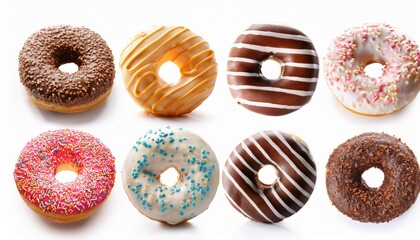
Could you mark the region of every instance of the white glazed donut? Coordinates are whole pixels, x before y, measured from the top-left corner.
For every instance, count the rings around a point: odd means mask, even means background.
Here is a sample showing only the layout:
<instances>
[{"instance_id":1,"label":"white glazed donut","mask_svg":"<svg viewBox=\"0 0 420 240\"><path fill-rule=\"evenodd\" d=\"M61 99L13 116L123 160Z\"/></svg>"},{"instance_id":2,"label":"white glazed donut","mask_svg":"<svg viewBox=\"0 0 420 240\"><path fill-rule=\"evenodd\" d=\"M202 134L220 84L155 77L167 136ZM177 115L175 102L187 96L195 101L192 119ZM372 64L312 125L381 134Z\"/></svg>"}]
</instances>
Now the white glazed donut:
<instances>
[{"instance_id":1,"label":"white glazed donut","mask_svg":"<svg viewBox=\"0 0 420 240\"><path fill-rule=\"evenodd\" d=\"M384 115L397 111L412 101L416 96L420 90L420 52L416 43L408 36L401 33L394 27L384 24L367 24L362 26L348 29L341 35L334 39L328 53L324 59L324 69L327 82L331 90L335 96L342 104L346 108L356 113L364 115ZM372 63L379 63L383 65L383 72L382 76L375 78L370 77L365 74L364 67Z\"/></svg>"},{"instance_id":2,"label":"white glazed donut","mask_svg":"<svg viewBox=\"0 0 420 240\"><path fill-rule=\"evenodd\" d=\"M217 159L215 154L207 143L199 136L191 132L181 129L174 129L168 127L154 131L151 130L137 141L130 150L123 167L122 173L124 188L132 204L144 215L154 220L174 225L185 222L201 213L207 209L214 197L219 183L219 168ZM180 176L177 183L173 186L167 186L160 183L160 176L163 172L171 167L175 168L178 172Z\"/></svg>"}]
</instances>

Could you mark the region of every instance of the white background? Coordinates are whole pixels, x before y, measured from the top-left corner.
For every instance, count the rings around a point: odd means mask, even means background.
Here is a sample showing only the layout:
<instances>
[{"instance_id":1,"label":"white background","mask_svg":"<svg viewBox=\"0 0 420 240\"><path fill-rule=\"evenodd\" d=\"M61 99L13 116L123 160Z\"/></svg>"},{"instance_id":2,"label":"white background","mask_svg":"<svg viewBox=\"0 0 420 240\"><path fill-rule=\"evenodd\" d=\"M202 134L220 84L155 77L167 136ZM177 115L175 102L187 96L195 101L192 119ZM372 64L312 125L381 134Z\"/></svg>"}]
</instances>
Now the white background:
<instances>
[{"instance_id":1,"label":"white background","mask_svg":"<svg viewBox=\"0 0 420 240\"><path fill-rule=\"evenodd\" d=\"M420 157L420 141L418 125L420 121L420 100L416 99L400 112L384 117L366 117L355 115L341 107L329 91L321 71L318 85L311 102L296 112L280 117L261 116L238 106L230 95L226 83L226 61L231 45L238 35L252 23L261 22L278 22L300 29L312 39L320 57L324 56L332 39L346 28L368 22L385 22L397 26L420 42L419 14L420 2L415 0L381 1L296 1L268 0L238 1L187 1L183 0L91 1L83 0L67 1L10 1L0 0L0 123L0 151L2 155L0 165L0 239L159 239L163 238L182 239L308 239L313 237L317 239L420 239L420 202L416 203L402 216L387 224L369 224L356 222L343 215L332 206L326 192L325 181L325 165L332 150L350 137L368 131L386 132L401 138ZM294 133L304 139L309 146L317 164L318 177L313 196L300 212L280 223L269 225L250 221L235 211L226 200L221 185L209 210L184 225L172 227L152 221L143 216L131 205L122 187L120 171L126 155L133 142L148 130L167 125L188 128L202 136L213 147L222 168L228 155L241 140L261 130L278 129ZM25 143L42 132L59 128L73 128L89 132L100 139L110 148L116 158L117 176L115 186L108 200L92 218L77 224L59 225L43 220L30 210L20 198L13 179L13 170L18 156ZM215 51L220 68L216 86L211 96L191 114L175 118L162 118L145 114L131 99L125 89L118 66L120 51L131 38L141 30L153 24L177 24L186 26L207 40ZM116 65L116 76L112 93L104 104L89 112L71 115L54 113L38 109L29 101L19 80L18 69L18 54L25 40L33 33L44 27L60 24L85 26L101 34L113 51Z\"/></svg>"}]
</instances>

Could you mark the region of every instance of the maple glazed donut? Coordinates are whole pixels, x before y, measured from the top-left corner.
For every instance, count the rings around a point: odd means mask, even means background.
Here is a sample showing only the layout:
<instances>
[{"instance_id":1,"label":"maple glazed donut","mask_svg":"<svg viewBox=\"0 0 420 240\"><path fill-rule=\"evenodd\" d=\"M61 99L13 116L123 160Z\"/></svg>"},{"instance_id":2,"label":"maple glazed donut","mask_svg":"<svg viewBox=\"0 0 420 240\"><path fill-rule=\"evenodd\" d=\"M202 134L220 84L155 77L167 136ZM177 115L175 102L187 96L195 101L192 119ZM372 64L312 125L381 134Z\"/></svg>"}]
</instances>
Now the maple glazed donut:
<instances>
[{"instance_id":1,"label":"maple glazed donut","mask_svg":"<svg viewBox=\"0 0 420 240\"><path fill-rule=\"evenodd\" d=\"M192 132L181 129L176 129L168 127L156 130L151 130L143 136L134 144L129 153L124 164L122 172L123 182L124 188L130 200L139 212L151 219L173 225L183 223L200 214L208 208L214 197L219 183L219 168L217 159L215 154L207 143L200 137ZM161 174L173 167L179 174L177 181L173 186L164 185L160 180Z\"/></svg>"},{"instance_id":2,"label":"maple glazed donut","mask_svg":"<svg viewBox=\"0 0 420 240\"><path fill-rule=\"evenodd\" d=\"M231 49L228 60L227 69L227 76L229 88L232 96L239 104L251 111L266 115L278 116L287 114L297 110L309 102L315 90L318 79L319 65L317 53L311 40L299 30L285 26L270 24L253 24L237 38ZM272 80L267 79L261 72L262 63L267 60L273 60L278 62L281 67L281 72L278 79Z\"/></svg>"},{"instance_id":3,"label":"maple glazed donut","mask_svg":"<svg viewBox=\"0 0 420 240\"><path fill-rule=\"evenodd\" d=\"M300 139L295 136L274 130L260 132L251 136L236 146L226 162L222 176L222 181L226 197L234 208L248 218L257 221L267 223L272 223L279 222L294 214L302 208L308 200L314 188L316 180L316 167L309 150L306 144ZM278 177L274 183L270 185L265 184L260 181L258 177L258 171L267 165L271 165L276 169Z\"/></svg>"},{"instance_id":4,"label":"maple glazed donut","mask_svg":"<svg viewBox=\"0 0 420 240\"><path fill-rule=\"evenodd\" d=\"M58 130L45 132L28 142L21 152L14 170L14 177L18 191L25 202L29 207L41 216L52 221L60 223L67 223L79 221L92 215L105 201L114 185L115 175L115 160L109 149L102 143L91 135L77 130L62 129ZM78 174L74 181L62 183L55 178L56 173L65 170L71 170Z\"/></svg>"},{"instance_id":5,"label":"maple glazed donut","mask_svg":"<svg viewBox=\"0 0 420 240\"><path fill-rule=\"evenodd\" d=\"M188 113L198 107L211 93L214 87L217 74L217 65L215 61L214 53L210 48L207 42L197 35L186 28L181 26L154 26L148 31L142 32L135 36L122 52L120 64L123 79L127 90L136 103L152 114L167 116L177 116ZM159 76L158 72L161 66L169 60L178 66L181 75L179 81L175 83L168 83Z\"/></svg>"},{"instance_id":6,"label":"maple glazed donut","mask_svg":"<svg viewBox=\"0 0 420 240\"><path fill-rule=\"evenodd\" d=\"M324 59L324 67L325 77L330 89L338 101L347 109L355 113L365 115L377 116L389 114L402 108L412 101L413 101L420 90L420 52L416 43L408 36L400 32L398 29L386 24L365 24L365 25L348 29L342 34L335 38L329 49L328 53ZM381 76L377 77L370 77L364 72L365 67L372 63L379 63L383 65L383 71Z\"/></svg>"},{"instance_id":7,"label":"maple glazed donut","mask_svg":"<svg viewBox=\"0 0 420 240\"><path fill-rule=\"evenodd\" d=\"M74 27L66 25L61 25L44 28L30 36L25 43L19 55L19 74L21 82L25 87L27 93L34 104L41 108L52 111L69 113L86 111L100 105L107 98L111 91L115 74L115 70L112 52L100 35L85 27ZM62 72L58 67L67 63L73 63L78 66L78 70L73 73Z\"/></svg>"},{"instance_id":8,"label":"maple glazed donut","mask_svg":"<svg viewBox=\"0 0 420 240\"><path fill-rule=\"evenodd\" d=\"M413 205L416 200L420 190L420 172L419 165L415 156L411 150L403 143L399 139L383 133L365 133L352 138L337 147L330 156L326 168L326 182L328 195L333 204L339 211L353 219L363 222L372 222L376 223L387 222L401 215L405 212ZM382 184L376 188L368 186L364 179L362 178L362 174L371 168L379 168L384 174L384 179Z\"/></svg>"}]
</instances>

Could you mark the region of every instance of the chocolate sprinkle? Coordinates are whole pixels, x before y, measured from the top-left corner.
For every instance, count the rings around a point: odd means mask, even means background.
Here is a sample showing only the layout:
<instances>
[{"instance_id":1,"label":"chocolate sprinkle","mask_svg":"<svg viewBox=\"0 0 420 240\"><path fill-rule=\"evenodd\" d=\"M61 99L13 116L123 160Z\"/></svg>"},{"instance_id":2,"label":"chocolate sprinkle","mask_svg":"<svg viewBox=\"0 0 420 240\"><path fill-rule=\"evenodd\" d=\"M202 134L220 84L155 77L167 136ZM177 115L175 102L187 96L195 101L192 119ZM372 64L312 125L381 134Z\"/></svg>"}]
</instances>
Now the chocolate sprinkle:
<instances>
[{"instance_id":1,"label":"chocolate sprinkle","mask_svg":"<svg viewBox=\"0 0 420 240\"><path fill-rule=\"evenodd\" d=\"M96 99L105 93L112 87L115 74L115 70L112 52L100 35L84 27L74 27L66 25L60 25L42 29L28 38L21 51L19 57L19 71L20 79L29 94L41 101L62 106L69 107L84 105ZM57 67L66 63L74 63L78 65L78 71L74 73L68 73L60 71Z\"/></svg>"},{"instance_id":2,"label":"chocolate sprinkle","mask_svg":"<svg viewBox=\"0 0 420 240\"><path fill-rule=\"evenodd\" d=\"M401 215L410 208L416 200L420 190L420 174L419 165L413 152L403 143L399 139L383 133L365 133L348 140L332 152L327 165L326 184L329 198L339 211L353 219L363 222L372 222L376 223L387 222ZM370 188L362 178L362 173L372 167L378 168L384 172L384 180L381 186L377 188Z\"/></svg>"}]
</instances>

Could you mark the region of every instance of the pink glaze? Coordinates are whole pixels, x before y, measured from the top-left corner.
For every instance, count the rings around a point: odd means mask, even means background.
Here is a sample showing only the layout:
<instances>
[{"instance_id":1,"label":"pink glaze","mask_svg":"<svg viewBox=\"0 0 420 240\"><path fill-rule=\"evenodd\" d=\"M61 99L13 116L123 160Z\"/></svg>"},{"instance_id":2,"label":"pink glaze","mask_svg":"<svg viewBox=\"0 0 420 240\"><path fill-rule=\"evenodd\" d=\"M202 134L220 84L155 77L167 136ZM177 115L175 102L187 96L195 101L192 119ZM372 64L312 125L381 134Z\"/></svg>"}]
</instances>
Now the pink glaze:
<instances>
[{"instance_id":1,"label":"pink glaze","mask_svg":"<svg viewBox=\"0 0 420 240\"><path fill-rule=\"evenodd\" d=\"M22 197L28 202L38 206L41 210L57 214L76 214L84 212L102 203L106 198L114 184L115 178L115 160L109 149L97 139L91 135L77 130L64 129L64 130L49 131L41 134L37 137L29 142L23 149L19 157L15 168L14 175L17 187ZM75 167L78 171L78 176L74 181L66 183L61 183L55 179L56 169L63 164L69 164Z\"/></svg>"}]
</instances>

